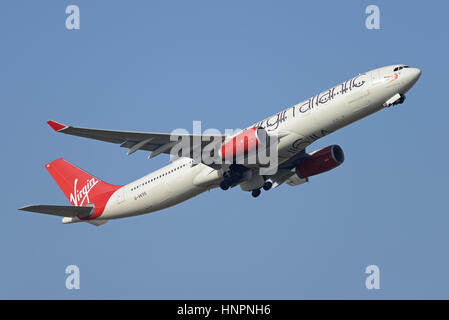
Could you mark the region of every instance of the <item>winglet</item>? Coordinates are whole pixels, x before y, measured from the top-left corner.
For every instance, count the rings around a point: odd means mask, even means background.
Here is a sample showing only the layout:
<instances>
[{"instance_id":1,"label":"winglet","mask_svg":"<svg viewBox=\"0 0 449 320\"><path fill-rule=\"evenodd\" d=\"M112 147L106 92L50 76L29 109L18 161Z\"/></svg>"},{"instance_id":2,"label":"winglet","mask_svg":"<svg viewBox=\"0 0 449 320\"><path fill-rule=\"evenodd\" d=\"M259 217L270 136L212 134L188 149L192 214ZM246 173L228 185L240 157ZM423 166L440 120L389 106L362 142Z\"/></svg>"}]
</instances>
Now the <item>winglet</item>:
<instances>
[{"instance_id":1,"label":"winglet","mask_svg":"<svg viewBox=\"0 0 449 320\"><path fill-rule=\"evenodd\" d=\"M53 130L57 132L67 128L68 127L64 125L51 120L50 120L48 121L47 122L47 123Z\"/></svg>"}]
</instances>

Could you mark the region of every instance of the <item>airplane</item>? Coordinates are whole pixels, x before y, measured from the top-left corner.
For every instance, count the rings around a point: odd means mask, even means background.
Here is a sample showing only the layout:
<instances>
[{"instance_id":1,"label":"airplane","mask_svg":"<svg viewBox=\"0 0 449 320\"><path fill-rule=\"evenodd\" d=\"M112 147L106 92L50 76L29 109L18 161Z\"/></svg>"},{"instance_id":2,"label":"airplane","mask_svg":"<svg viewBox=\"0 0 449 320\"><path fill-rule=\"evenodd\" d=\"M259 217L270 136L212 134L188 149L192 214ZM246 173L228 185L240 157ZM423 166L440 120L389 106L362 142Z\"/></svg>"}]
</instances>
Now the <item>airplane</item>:
<instances>
[{"instance_id":1,"label":"airplane","mask_svg":"<svg viewBox=\"0 0 449 320\"><path fill-rule=\"evenodd\" d=\"M308 182L310 177L333 169L344 163L344 153L340 145L333 145L308 153L305 149L315 141L347 125L383 109L403 103L407 92L412 88L421 76L421 69L401 64L378 68L356 76L327 90L233 134L180 134L173 140L173 134L102 130L69 126L50 120L46 122L56 132L114 143L128 149L128 156L139 150L151 151L149 159L161 154L173 154L181 138L189 143L181 155L166 166L126 185L113 185L100 180L61 158L46 164L46 168L70 202L72 206L56 205L33 205L20 208L25 211L48 214L62 217L62 223L86 222L98 226L110 220L154 212L173 206L214 188L225 190L239 185L243 191L249 191L253 197L259 197L262 188L267 191L284 183L295 186ZM266 137L274 138L274 153L275 170L269 174L262 173L268 164L259 161L247 162L237 160L248 159L249 151L271 147ZM214 141L211 153L216 161L210 163L192 155L197 151L203 151L211 145L210 141Z\"/></svg>"}]
</instances>

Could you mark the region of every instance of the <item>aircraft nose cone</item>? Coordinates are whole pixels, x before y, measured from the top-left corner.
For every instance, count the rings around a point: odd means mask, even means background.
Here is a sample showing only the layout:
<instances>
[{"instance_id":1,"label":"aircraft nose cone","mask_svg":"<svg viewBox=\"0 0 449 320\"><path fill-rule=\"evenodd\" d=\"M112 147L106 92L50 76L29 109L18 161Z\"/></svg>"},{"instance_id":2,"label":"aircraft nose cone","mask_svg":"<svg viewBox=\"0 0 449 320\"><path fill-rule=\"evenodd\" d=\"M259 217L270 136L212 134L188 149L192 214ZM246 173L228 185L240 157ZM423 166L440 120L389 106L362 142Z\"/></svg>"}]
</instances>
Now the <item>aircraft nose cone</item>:
<instances>
[{"instance_id":1,"label":"aircraft nose cone","mask_svg":"<svg viewBox=\"0 0 449 320\"><path fill-rule=\"evenodd\" d=\"M416 68L411 68L410 70L412 74L412 78L413 82L416 82L419 78L420 77L422 72L421 71L420 69Z\"/></svg>"},{"instance_id":2,"label":"aircraft nose cone","mask_svg":"<svg viewBox=\"0 0 449 320\"><path fill-rule=\"evenodd\" d=\"M406 92L407 91L416 84L422 73L420 69L416 68L408 68L406 72L404 72L404 76L405 84L404 82L405 88Z\"/></svg>"}]
</instances>

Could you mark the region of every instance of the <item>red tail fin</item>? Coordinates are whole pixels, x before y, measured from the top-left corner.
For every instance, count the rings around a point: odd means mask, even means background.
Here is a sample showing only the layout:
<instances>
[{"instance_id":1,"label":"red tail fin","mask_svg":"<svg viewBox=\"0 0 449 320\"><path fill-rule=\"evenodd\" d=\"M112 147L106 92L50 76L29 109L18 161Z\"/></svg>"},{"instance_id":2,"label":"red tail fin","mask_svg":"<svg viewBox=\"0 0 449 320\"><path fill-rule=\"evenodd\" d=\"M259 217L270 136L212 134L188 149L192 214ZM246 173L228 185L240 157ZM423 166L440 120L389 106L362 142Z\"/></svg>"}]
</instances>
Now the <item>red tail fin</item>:
<instances>
[{"instance_id":1,"label":"red tail fin","mask_svg":"<svg viewBox=\"0 0 449 320\"><path fill-rule=\"evenodd\" d=\"M61 158L49 163L45 166L56 182L73 206L85 206L88 204L93 204L95 208L94 214L89 219L98 218L103 212L107 202L114 192L122 186L120 186L109 184L94 177Z\"/></svg>"}]
</instances>

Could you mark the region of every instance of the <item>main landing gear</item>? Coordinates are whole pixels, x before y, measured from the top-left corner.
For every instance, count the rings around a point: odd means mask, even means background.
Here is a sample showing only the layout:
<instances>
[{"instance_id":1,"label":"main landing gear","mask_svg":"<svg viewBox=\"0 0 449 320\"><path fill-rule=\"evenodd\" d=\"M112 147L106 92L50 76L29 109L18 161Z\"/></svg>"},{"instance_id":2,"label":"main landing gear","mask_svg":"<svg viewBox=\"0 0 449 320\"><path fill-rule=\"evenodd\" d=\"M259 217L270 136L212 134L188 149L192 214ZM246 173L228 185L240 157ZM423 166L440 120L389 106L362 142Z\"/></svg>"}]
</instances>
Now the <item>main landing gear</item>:
<instances>
[{"instance_id":1,"label":"main landing gear","mask_svg":"<svg viewBox=\"0 0 449 320\"><path fill-rule=\"evenodd\" d=\"M233 164L229 166L229 170L223 173L223 181L219 185L222 190L226 190L237 185L243 181L245 181L245 173L248 169L240 165ZM250 188L243 190L247 190L251 191L252 197L257 198L261 193L261 189L267 191L271 189L274 183L266 176L253 176L261 180L256 180L255 186L260 186L263 180L263 185L256 189L251 190Z\"/></svg>"},{"instance_id":2,"label":"main landing gear","mask_svg":"<svg viewBox=\"0 0 449 320\"><path fill-rule=\"evenodd\" d=\"M223 190L227 190L231 187L237 185L243 178L244 171L248 170L244 167L240 165L236 164L231 164L229 168L229 171L226 171L223 175L224 180L220 183L220 188Z\"/></svg>"},{"instance_id":3,"label":"main landing gear","mask_svg":"<svg viewBox=\"0 0 449 320\"><path fill-rule=\"evenodd\" d=\"M272 186L272 182L268 180L266 181L265 182L263 186L263 189L266 191L270 190Z\"/></svg>"},{"instance_id":4,"label":"main landing gear","mask_svg":"<svg viewBox=\"0 0 449 320\"><path fill-rule=\"evenodd\" d=\"M262 188L266 191L270 190L272 187L272 182L270 180L266 180ZM261 193L261 188L257 189L252 190L251 195L255 198L257 198Z\"/></svg>"},{"instance_id":5,"label":"main landing gear","mask_svg":"<svg viewBox=\"0 0 449 320\"><path fill-rule=\"evenodd\" d=\"M220 188L223 190L228 190L231 185L229 181L227 180L223 180L220 184Z\"/></svg>"}]
</instances>

